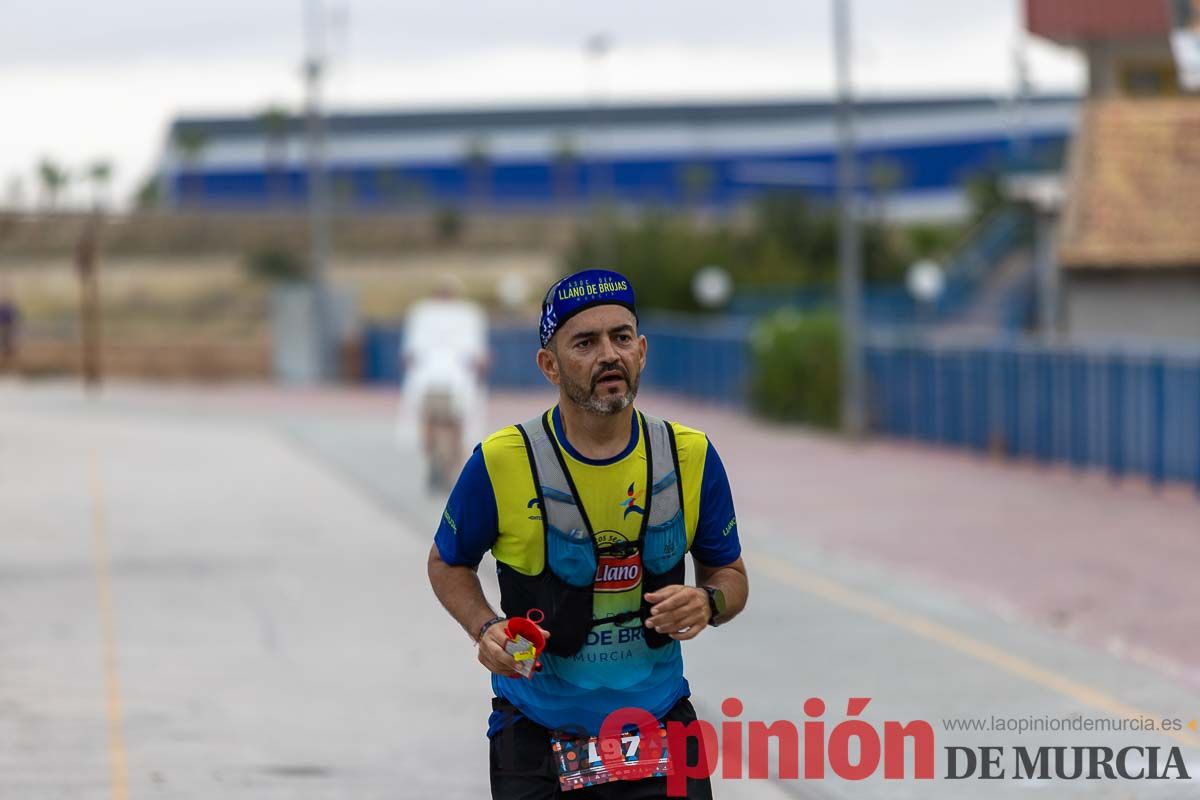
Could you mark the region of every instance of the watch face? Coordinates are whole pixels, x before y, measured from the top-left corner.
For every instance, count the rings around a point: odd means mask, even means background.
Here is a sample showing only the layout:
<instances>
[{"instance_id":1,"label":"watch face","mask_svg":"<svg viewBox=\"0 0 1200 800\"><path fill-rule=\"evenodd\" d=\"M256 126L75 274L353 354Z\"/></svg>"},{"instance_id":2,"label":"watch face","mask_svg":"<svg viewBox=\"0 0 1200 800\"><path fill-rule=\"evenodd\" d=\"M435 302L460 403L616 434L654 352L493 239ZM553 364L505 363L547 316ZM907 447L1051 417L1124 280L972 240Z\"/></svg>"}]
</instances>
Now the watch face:
<instances>
[{"instance_id":1,"label":"watch face","mask_svg":"<svg viewBox=\"0 0 1200 800\"><path fill-rule=\"evenodd\" d=\"M720 589L714 589L712 592L712 597L716 610L717 615L723 615L726 610L726 602L723 593Z\"/></svg>"},{"instance_id":2,"label":"watch face","mask_svg":"<svg viewBox=\"0 0 1200 800\"><path fill-rule=\"evenodd\" d=\"M709 597L709 604L712 618L714 618L724 614L726 607L725 599L722 591L711 587L705 587Z\"/></svg>"}]
</instances>

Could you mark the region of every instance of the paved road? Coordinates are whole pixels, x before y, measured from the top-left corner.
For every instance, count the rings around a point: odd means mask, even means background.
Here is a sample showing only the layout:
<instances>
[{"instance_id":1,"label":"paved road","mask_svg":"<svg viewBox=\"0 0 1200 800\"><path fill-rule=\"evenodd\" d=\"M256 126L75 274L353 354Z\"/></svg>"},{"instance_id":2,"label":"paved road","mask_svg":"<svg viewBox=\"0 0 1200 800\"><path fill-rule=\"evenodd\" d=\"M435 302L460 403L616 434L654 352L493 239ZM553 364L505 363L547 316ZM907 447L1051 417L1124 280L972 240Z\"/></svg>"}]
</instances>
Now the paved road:
<instances>
[{"instance_id":1,"label":"paved road","mask_svg":"<svg viewBox=\"0 0 1200 800\"><path fill-rule=\"evenodd\" d=\"M424 497L408 446L394 437L391 397L384 394L118 389L89 402L68 387L0 387L0 798L477 798L486 796L482 728L489 689L468 642L429 595L422 567L440 500ZM721 723L720 699L735 695L745 703L740 719L804 721L803 700L821 696L829 729L842 720L847 697L872 697L865 720L929 720L936 729L940 775L945 745L1179 745L1193 775L1200 778L1200 738L1186 729L1174 734L949 734L940 720L958 716L1200 716L1200 694L1181 674L1115 655L1085 636L1066 635L1014 602L982 602L1011 582L1005 576L975 592L976 581L939 580L937 571L908 568L886 548L867 553L861 536L842 547L759 488L743 488L750 452L789 444L719 413L688 408L698 426L720 432L740 502L739 519L753 576L753 608L733 626L709 632L687 647L688 671L702 716ZM1192 782L885 781L879 776L863 781L724 781L721 797L1008 797L1039 788L1049 797L1195 797ZM1007 480L1010 487L1041 478L947 456L887 448L866 461L910 477L943 470L960 487ZM827 455L828 471L796 466L795 498L845 498L848 466L867 456L829 440L790 433L791 453ZM1067 481L1041 495L1032 488L1020 495L1031 520L1051 512L1040 504L1096 504L1096 487ZM1114 492L1125 514L1195 513L1185 500ZM512 420L540 406L543 396L497 397L492 414ZM1031 593L1050 593L1043 569L1030 571ZM916 538L936 541L943 535L933 515Z\"/></svg>"}]
</instances>

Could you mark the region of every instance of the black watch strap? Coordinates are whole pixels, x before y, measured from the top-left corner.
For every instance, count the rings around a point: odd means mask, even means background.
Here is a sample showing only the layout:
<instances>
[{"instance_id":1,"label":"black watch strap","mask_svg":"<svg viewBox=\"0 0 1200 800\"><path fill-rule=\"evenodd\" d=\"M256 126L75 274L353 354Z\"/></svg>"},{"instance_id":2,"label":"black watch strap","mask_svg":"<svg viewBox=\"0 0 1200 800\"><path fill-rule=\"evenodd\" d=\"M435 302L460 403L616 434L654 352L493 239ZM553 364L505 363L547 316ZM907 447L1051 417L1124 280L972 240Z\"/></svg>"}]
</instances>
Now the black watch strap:
<instances>
[{"instance_id":1,"label":"black watch strap","mask_svg":"<svg viewBox=\"0 0 1200 800\"><path fill-rule=\"evenodd\" d=\"M709 625L715 627L719 625L717 618L725 609L724 597L721 590L707 586L702 587L707 594L710 613Z\"/></svg>"}]
</instances>

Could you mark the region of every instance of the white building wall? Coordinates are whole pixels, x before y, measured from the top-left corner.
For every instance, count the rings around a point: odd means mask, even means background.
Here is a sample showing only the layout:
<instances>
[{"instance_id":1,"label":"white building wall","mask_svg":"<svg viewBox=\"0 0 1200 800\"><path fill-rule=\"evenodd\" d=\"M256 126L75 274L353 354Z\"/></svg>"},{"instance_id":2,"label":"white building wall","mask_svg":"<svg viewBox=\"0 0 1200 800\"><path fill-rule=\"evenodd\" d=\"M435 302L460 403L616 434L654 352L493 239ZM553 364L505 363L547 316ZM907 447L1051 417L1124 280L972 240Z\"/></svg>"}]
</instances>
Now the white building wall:
<instances>
[{"instance_id":1,"label":"white building wall","mask_svg":"<svg viewBox=\"0 0 1200 800\"><path fill-rule=\"evenodd\" d=\"M1156 271L1130 270L1118 272L1092 271L1067 271L1064 275L1064 298L1067 330L1072 336L1101 338L1123 336L1200 341L1200 269L1189 271Z\"/></svg>"}]
</instances>

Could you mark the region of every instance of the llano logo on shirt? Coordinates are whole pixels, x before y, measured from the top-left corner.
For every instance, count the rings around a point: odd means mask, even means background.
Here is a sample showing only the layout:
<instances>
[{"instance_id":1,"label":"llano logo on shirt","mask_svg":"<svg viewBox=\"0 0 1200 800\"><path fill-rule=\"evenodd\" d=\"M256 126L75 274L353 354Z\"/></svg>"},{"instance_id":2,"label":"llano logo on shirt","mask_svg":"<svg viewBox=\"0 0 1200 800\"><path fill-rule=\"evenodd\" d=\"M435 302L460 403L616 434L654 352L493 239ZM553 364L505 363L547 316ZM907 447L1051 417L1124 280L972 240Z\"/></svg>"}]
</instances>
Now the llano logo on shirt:
<instances>
[{"instance_id":1,"label":"llano logo on shirt","mask_svg":"<svg viewBox=\"0 0 1200 800\"><path fill-rule=\"evenodd\" d=\"M640 553L636 552L627 554L625 550L629 545L628 540L617 531L605 530L596 533L595 538L602 554L599 559L594 585L594 592L625 592L640 586L642 579L642 566ZM605 555L606 550L611 553Z\"/></svg>"}]
</instances>

